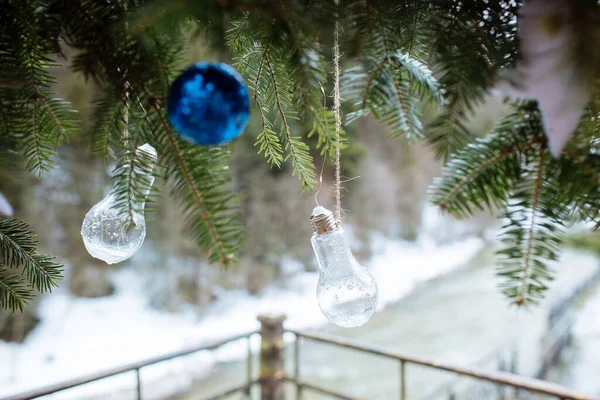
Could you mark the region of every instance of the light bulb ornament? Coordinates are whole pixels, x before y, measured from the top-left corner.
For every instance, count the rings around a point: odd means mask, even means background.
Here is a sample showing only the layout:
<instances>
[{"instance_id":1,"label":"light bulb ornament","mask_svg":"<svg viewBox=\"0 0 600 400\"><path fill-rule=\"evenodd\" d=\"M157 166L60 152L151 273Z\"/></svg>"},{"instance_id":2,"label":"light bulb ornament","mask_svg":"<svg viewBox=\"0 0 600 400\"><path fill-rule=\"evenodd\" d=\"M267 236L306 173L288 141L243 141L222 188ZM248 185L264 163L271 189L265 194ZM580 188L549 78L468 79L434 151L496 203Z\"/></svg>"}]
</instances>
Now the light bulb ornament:
<instances>
[{"instance_id":1,"label":"light bulb ornament","mask_svg":"<svg viewBox=\"0 0 600 400\"><path fill-rule=\"evenodd\" d=\"M146 234L146 224L144 214L145 203L154 181L153 170L157 160L157 152L151 145L146 144L137 148L135 156L137 161L127 167L132 169L136 180L136 186L141 190L134 191L132 205L129 213L124 213L121 201L118 194L120 189L118 182L114 183L108 195L102 200L91 208L85 217L82 225L81 234L86 248L90 255L104 261L109 264L113 264L124 261L132 256L142 247Z\"/></svg>"},{"instance_id":2,"label":"light bulb ornament","mask_svg":"<svg viewBox=\"0 0 600 400\"><path fill-rule=\"evenodd\" d=\"M326 208L319 206L317 196L320 190L314 195L318 205L314 209L310 218L310 222L314 232L311 241L317 260L319 268L319 281L317 287L317 298L320 309L329 321L339 326L348 328L361 326L369 320L376 310L378 299L378 290L376 282L368 270L357 262L352 253L341 226L341 157L340 134L342 129L341 110L340 80L339 22L336 18L334 33L333 59L334 63L334 104L333 108L336 124L335 181L334 185L335 203L335 214ZM319 180L322 185L322 172ZM335 0L336 8L339 0Z\"/></svg>"},{"instance_id":3,"label":"light bulb ornament","mask_svg":"<svg viewBox=\"0 0 600 400\"><path fill-rule=\"evenodd\" d=\"M334 214L329 210L321 206L316 206L313 211L310 220L314 234L311 241L317 260L319 268L319 281L317 287L317 298L320 309L329 321L339 326L347 328L360 326L367 322L375 312L378 302L378 288L375 280L368 270L357 262L344 235L343 227L335 220Z\"/></svg>"}]
</instances>

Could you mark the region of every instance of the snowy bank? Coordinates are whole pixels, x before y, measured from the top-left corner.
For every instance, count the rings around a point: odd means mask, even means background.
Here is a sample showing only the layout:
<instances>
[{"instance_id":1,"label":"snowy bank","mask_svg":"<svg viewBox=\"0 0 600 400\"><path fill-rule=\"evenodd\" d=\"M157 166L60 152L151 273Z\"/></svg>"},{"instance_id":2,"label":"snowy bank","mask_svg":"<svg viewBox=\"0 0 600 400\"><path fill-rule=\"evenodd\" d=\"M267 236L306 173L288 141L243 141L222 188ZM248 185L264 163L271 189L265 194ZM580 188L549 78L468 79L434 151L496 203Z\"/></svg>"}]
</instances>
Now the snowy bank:
<instances>
[{"instance_id":1,"label":"snowy bank","mask_svg":"<svg viewBox=\"0 0 600 400\"><path fill-rule=\"evenodd\" d=\"M234 335L259 328L256 317L260 313L282 313L287 315L286 327L297 329L321 326L328 323L319 310L315 295L318 273L300 272L294 275L285 286L271 285L260 296L252 296L241 290L228 290L200 316L192 309L174 314L151 309L143 280L134 271L126 269L112 274L116 289L113 296L93 299L76 298L63 291L45 297L40 308L41 322L23 344L0 343L0 395L7 395L55 383ZM374 255L367 264L378 282L380 294L379 310L400 299L413 290L417 284L466 264L484 245L483 240L472 237L438 246L430 237L423 236L416 242L404 242L375 235L372 240ZM151 366L142 370L142 381L145 398L159 398L188 389L195 379L207 375L215 362L246 357L246 343L238 342L213 352L204 352ZM54 395L52 399L108 398L112 393L135 388L135 374L131 372ZM257 339L252 345L257 349L259 344Z\"/></svg>"}]
</instances>

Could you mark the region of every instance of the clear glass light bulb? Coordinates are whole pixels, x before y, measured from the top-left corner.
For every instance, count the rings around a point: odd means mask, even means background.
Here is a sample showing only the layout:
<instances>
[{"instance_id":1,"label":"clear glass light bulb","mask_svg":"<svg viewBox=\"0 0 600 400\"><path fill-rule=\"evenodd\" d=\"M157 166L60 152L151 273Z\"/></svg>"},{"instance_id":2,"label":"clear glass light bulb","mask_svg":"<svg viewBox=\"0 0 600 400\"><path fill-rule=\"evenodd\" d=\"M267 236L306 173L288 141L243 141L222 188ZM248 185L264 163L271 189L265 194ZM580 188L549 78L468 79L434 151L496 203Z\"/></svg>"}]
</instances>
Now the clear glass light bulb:
<instances>
[{"instance_id":1,"label":"clear glass light bulb","mask_svg":"<svg viewBox=\"0 0 600 400\"><path fill-rule=\"evenodd\" d=\"M333 323L342 327L359 327L369 320L374 313L378 302L378 290L376 282L370 273L356 261L344 236L343 229L337 224L331 211L319 206L314 209L310 219L314 233L311 240L318 262L320 275L317 290L317 297L320 308L325 316Z\"/></svg>"},{"instance_id":2,"label":"clear glass light bulb","mask_svg":"<svg viewBox=\"0 0 600 400\"><path fill-rule=\"evenodd\" d=\"M142 182L136 182L144 189L136 197L134 193L134 208L132 215L122 214L116 204L117 198L115 193L118 189L115 184L108 195L102 200L91 208L85 217L82 225L81 234L86 248L89 254L110 264L121 262L131 257L142 247L146 234L146 225L144 215L144 209L146 200L154 180L152 174L157 158L156 150L148 144L136 148L136 157L142 162L133 167L135 179Z\"/></svg>"}]
</instances>

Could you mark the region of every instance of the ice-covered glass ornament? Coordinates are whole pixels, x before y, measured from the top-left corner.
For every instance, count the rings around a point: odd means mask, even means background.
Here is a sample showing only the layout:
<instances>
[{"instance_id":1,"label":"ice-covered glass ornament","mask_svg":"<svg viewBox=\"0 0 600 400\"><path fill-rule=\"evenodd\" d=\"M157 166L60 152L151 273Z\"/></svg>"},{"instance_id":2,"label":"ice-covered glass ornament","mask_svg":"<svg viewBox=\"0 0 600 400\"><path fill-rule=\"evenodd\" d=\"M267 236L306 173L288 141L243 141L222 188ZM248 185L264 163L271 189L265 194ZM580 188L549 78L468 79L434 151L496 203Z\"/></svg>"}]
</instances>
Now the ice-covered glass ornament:
<instances>
[{"instance_id":1,"label":"ice-covered glass ornament","mask_svg":"<svg viewBox=\"0 0 600 400\"><path fill-rule=\"evenodd\" d=\"M319 306L324 315L333 323L339 326L348 328L361 326L371 318L375 311L378 301L378 288L374 279L367 269L359 264L354 257L344 235L342 227L337 224L332 212L321 206L314 208L310 220L314 233L311 239L318 263L320 275L317 290L317 297Z\"/></svg>"},{"instance_id":2,"label":"ice-covered glass ornament","mask_svg":"<svg viewBox=\"0 0 600 400\"><path fill-rule=\"evenodd\" d=\"M231 141L241 134L249 119L249 97L248 90L240 74L232 66L221 63L211 63L201 62L195 64L181 73L173 82L169 91L167 109L168 117L171 124L181 137L192 144L205 145L220 145Z\"/></svg>"},{"instance_id":3,"label":"ice-covered glass ornament","mask_svg":"<svg viewBox=\"0 0 600 400\"><path fill-rule=\"evenodd\" d=\"M123 261L131 257L142 247L146 234L146 224L144 216L144 209L146 200L154 180L152 173L157 159L157 152L151 145L146 144L137 148L136 155L141 164L134 166L136 184L143 189L136 197L134 193L134 206L131 214L123 214L117 206L116 185L112 187L110 193L102 200L91 208L85 217L82 225L81 234L86 248L90 255L111 264Z\"/></svg>"}]
</instances>

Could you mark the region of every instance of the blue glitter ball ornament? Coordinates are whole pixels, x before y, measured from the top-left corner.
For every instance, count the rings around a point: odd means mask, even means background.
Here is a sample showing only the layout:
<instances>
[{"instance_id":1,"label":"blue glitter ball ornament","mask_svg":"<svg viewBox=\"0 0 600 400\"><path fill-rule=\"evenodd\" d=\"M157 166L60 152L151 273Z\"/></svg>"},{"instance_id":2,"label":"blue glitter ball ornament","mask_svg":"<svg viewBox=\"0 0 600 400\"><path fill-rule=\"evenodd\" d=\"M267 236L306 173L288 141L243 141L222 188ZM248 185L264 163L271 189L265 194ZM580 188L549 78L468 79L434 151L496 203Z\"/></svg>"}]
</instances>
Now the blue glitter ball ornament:
<instances>
[{"instance_id":1,"label":"blue glitter ball ornament","mask_svg":"<svg viewBox=\"0 0 600 400\"><path fill-rule=\"evenodd\" d=\"M249 118L249 99L248 90L240 74L228 64L199 62L187 69L178 76L172 84L169 92L167 108L168 117L171 124L181 137L190 143L204 145L219 145L224 144L238 137L245 127Z\"/></svg>"}]
</instances>

